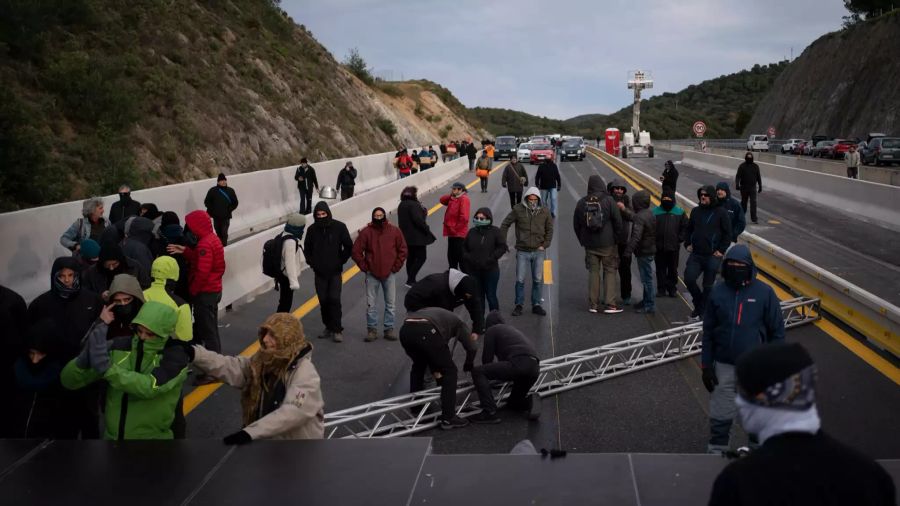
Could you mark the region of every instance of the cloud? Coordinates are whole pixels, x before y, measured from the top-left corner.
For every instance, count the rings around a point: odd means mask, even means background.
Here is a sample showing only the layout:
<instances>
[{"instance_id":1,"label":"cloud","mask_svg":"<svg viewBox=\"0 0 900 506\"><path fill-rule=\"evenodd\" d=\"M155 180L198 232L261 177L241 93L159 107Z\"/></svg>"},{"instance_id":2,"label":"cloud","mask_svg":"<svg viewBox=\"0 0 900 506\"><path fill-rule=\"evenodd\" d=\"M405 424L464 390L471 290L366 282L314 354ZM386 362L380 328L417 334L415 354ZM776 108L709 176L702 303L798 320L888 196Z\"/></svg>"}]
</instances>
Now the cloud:
<instances>
[{"instance_id":1,"label":"cloud","mask_svg":"<svg viewBox=\"0 0 900 506\"><path fill-rule=\"evenodd\" d=\"M820 35L839 29L845 11L842 0L680 0L601 0L531 0L481 2L474 0L441 1L433 0L331 0L327 2L304 0L281 0L282 8L313 32L314 36L340 60L355 46L376 72L398 79L426 78L446 86L467 106L504 107L560 119L593 112L611 113L630 103L630 95L625 86L628 70L639 68L654 72L655 88L646 96L679 90L691 84L790 57L791 47L795 56Z\"/></svg>"}]
</instances>

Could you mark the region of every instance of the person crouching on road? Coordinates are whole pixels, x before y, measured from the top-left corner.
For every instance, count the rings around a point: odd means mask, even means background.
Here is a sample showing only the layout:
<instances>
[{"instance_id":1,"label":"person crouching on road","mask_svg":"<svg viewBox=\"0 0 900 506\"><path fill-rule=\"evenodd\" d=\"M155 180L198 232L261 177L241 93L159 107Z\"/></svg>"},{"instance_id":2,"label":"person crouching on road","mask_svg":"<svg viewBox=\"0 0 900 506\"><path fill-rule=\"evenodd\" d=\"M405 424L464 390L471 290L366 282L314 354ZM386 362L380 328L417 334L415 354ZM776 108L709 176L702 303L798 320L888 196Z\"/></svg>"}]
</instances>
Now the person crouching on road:
<instances>
[{"instance_id":1,"label":"person crouching on road","mask_svg":"<svg viewBox=\"0 0 900 506\"><path fill-rule=\"evenodd\" d=\"M540 416L541 400L537 393L529 395L528 392L538 379L540 371L540 361L533 345L523 333L511 325L507 324L499 311L491 311L486 318L486 328L482 352L482 365L473 367L471 374L482 411L471 418L474 423L488 424L501 422L497 415L497 406L491 389L490 380L512 381L513 385L510 396L507 401L507 407L516 411L527 411L529 419L534 420Z\"/></svg>"},{"instance_id":2,"label":"person crouching on road","mask_svg":"<svg viewBox=\"0 0 900 506\"><path fill-rule=\"evenodd\" d=\"M198 346L190 347L188 353L195 366L216 379L241 390L242 429L223 438L226 444L244 444L261 439L324 439L324 405L319 376L311 358L312 345L306 341L300 321L288 313L274 313L259 328L259 349L252 357L222 355Z\"/></svg>"},{"instance_id":3,"label":"person crouching on road","mask_svg":"<svg viewBox=\"0 0 900 506\"><path fill-rule=\"evenodd\" d=\"M546 250L550 245L553 234L553 220L549 211L541 205L541 199L537 188L531 187L526 191L524 202L516 205L503 221L501 227L501 237L505 239L511 226L515 225L516 240L515 247L517 251L516 260L515 307L512 316L520 316L523 310L525 278L527 271L531 270L532 287L531 294L532 312L540 316L546 315L546 311L542 308L543 269L546 256Z\"/></svg>"},{"instance_id":4,"label":"person crouching on road","mask_svg":"<svg viewBox=\"0 0 900 506\"><path fill-rule=\"evenodd\" d=\"M463 271L477 280L480 289L481 305L483 309L487 305L490 311L499 310L499 303L497 295L497 289L500 277L499 260L508 250L505 238L501 234L500 229L493 225L493 217L490 208L484 207L476 211L473 221L474 226L470 229L464 243L463 254Z\"/></svg>"},{"instance_id":5,"label":"person crouching on road","mask_svg":"<svg viewBox=\"0 0 900 506\"><path fill-rule=\"evenodd\" d=\"M410 372L410 393L421 391L424 387L424 377L426 370L430 370L441 388L440 401L442 412L439 423L441 429L448 430L467 426L469 422L456 415L456 396L458 371L448 344L450 340L455 338L466 349L466 357L463 369L466 373L471 370L477 350L475 343L476 335L470 336L469 327L455 314L443 308L427 307L408 314L399 334L401 344L413 363Z\"/></svg>"},{"instance_id":6,"label":"person crouching on road","mask_svg":"<svg viewBox=\"0 0 900 506\"><path fill-rule=\"evenodd\" d=\"M62 385L69 390L81 389L101 379L107 383L105 410L105 438L112 440L147 439L173 439L172 425L184 381L187 376L188 356L181 343L168 338L175 333L177 315L175 310L160 302L151 301L144 304L132 321L134 335L106 341L107 326L114 318L109 306L103 309L100 322L86 335L84 348L80 355L67 364L61 374Z\"/></svg>"},{"instance_id":7,"label":"person crouching on road","mask_svg":"<svg viewBox=\"0 0 900 506\"><path fill-rule=\"evenodd\" d=\"M720 453L728 451L732 422L736 414L735 397L735 363L745 353L767 342L784 341L785 327L779 301L773 289L756 278L756 268L748 247L742 243L731 247L726 253L722 270L724 281L716 284L707 300L703 322L701 365L703 385L711 393L709 411L710 437L707 449L709 453Z\"/></svg>"},{"instance_id":8,"label":"person crouching on road","mask_svg":"<svg viewBox=\"0 0 900 506\"><path fill-rule=\"evenodd\" d=\"M483 150L481 155L476 164L476 176L479 178L481 191L483 193L487 193L488 181L491 170L491 158L487 155L487 150Z\"/></svg>"},{"instance_id":9,"label":"person crouching on road","mask_svg":"<svg viewBox=\"0 0 900 506\"><path fill-rule=\"evenodd\" d=\"M481 335L484 331L484 312L479 290L479 284L473 277L455 269L451 269L447 271L429 275L423 278L408 291L404 300L404 304L408 313L431 307L440 307L452 312L458 306L465 305L472 322L472 332Z\"/></svg>"}]
</instances>

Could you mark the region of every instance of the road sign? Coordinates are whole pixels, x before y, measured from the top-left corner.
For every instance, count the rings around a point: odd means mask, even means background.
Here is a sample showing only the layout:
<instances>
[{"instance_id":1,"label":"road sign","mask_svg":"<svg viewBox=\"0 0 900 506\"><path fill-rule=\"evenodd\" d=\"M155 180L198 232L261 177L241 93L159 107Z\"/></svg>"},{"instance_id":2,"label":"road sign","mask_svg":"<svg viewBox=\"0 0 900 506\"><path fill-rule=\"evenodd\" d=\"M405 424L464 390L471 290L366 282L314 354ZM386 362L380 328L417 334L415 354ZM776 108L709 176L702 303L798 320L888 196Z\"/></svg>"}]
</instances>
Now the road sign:
<instances>
[{"instance_id":1,"label":"road sign","mask_svg":"<svg viewBox=\"0 0 900 506\"><path fill-rule=\"evenodd\" d=\"M774 126L770 126L767 131L768 137L770 138L775 137L776 133L776 130Z\"/></svg>"},{"instance_id":2,"label":"road sign","mask_svg":"<svg viewBox=\"0 0 900 506\"><path fill-rule=\"evenodd\" d=\"M693 124L692 129L697 137L702 137L706 131L706 124L702 121L697 121Z\"/></svg>"}]
</instances>

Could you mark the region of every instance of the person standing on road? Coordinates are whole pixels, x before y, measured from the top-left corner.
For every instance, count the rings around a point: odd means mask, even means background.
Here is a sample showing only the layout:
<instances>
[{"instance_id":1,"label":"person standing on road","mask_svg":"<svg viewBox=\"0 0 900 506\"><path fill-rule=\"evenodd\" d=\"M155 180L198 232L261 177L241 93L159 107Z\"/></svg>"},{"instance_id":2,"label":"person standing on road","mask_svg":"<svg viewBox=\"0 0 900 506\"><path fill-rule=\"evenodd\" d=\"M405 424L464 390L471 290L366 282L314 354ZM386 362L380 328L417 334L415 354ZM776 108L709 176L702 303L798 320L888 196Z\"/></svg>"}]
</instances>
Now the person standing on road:
<instances>
[{"instance_id":1,"label":"person standing on road","mask_svg":"<svg viewBox=\"0 0 900 506\"><path fill-rule=\"evenodd\" d=\"M637 261L642 287L642 300L634 305L637 313L655 314L655 293L653 285L653 261L656 251L656 221L650 208L650 194L646 189L636 192L632 201L634 208L633 225L630 237L626 246L625 255L629 257L634 254Z\"/></svg>"},{"instance_id":2,"label":"person standing on road","mask_svg":"<svg viewBox=\"0 0 900 506\"><path fill-rule=\"evenodd\" d=\"M491 169L493 165L493 162L495 154L495 148L492 142L487 142L484 147L484 152L486 153L489 163L489 169Z\"/></svg>"},{"instance_id":3,"label":"person standing on road","mask_svg":"<svg viewBox=\"0 0 900 506\"><path fill-rule=\"evenodd\" d=\"M511 209L517 204L521 203L524 189L528 186L529 182L528 176L525 167L519 161L515 155L513 155L503 173L502 178L502 185L509 193Z\"/></svg>"},{"instance_id":4,"label":"person standing on road","mask_svg":"<svg viewBox=\"0 0 900 506\"><path fill-rule=\"evenodd\" d=\"M443 234L447 239L447 256L449 268L458 269L462 260L463 244L468 231L468 223L470 215L470 200L467 194L466 186L460 182L454 182L451 188L451 193L440 197L440 203L447 207L443 221Z\"/></svg>"},{"instance_id":5,"label":"person standing on road","mask_svg":"<svg viewBox=\"0 0 900 506\"><path fill-rule=\"evenodd\" d=\"M497 289L500 277L499 260L508 250L505 239L501 234L500 228L493 226L493 218L491 210L487 206L477 210L473 219L474 226L470 229L465 240L463 252L463 271L477 280L480 287L481 307L485 307L485 300L490 311L500 310L497 295Z\"/></svg>"},{"instance_id":6,"label":"person standing on road","mask_svg":"<svg viewBox=\"0 0 900 506\"><path fill-rule=\"evenodd\" d=\"M692 321L699 321L704 316L705 304L712 288L723 257L731 243L732 232L729 219L725 210L714 204L715 190L711 185L700 187L697 192L699 205L691 212L685 232L685 246L690 255L686 263L684 274L684 281L692 297L694 309L690 317ZM697 280L703 274L703 288L698 287Z\"/></svg>"},{"instance_id":7,"label":"person standing on road","mask_svg":"<svg viewBox=\"0 0 900 506\"><path fill-rule=\"evenodd\" d=\"M751 152L745 153L745 161L738 168L735 181L736 188L741 194L741 207L745 214L748 212L748 199L749 201L751 221L755 224L758 223L757 216L757 194L762 192L761 174L759 166L755 163Z\"/></svg>"},{"instance_id":8,"label":"person standing on road","mask_svg":"<svg viewBox=\"0 0 900 506\"><path fill-rule=\"evenodd\" d=\"M456 415L456 396L458 371L449 346L449 341L455 338L467 352L463 368L465 372L471 371L477 350L475 342L478 334L471 334L467 325L457 316L448 310L438 307L426 307L408 314L400 331L400 342L412 362L410 373L410 393L421 391L424 387L424 377L426 370L430 370L436 381L441 387L441 414L439 425L444 431L467 426L470 422Z\"/></svg>"},{"instance_id":9,"label":"person standing on road","mask_svg":"<svg viewBox=\"0 0 900 506\"><path fill-rule=\"evenodd\" d=\"M99 243L104 230L107 226L107 222L103 217L104 207L103 200L98 197L93 197L82 201L82 217L78 219L64 232L60 238L60 244L76 254L79 250L82 240L91 239Z\"/></svg>"},{"instance_id":10,"label":"person standing on road","mask_svg":"<svg viewBox=\"0 0 900 506\"><path fill-rule=\"evenodd\" d=\"M607 192L607 186L602 177L595 174L589 177L587 195L579 200L575 207L573 219L574 232L585 252L585 265L589 273L588 287L589 303L589 312L596 313L600 310L602 301L604 313L611 314L619 313L623 311L617 300L616 293L616 286L618 263L617 238L621 236L624 225L620 211L612 198ZM603 288L601 300L601 284Z\"/></svg>"},{"instance_id":11,"label":"person standing on road","mask_svg":"<svg viewBox=\"0 0 900 506\"><path fill-rule=\"evenodd\" d=\"M465 152L467 156L469 164L469 171L474 170L475 161L477 156L477 149L473 143L467 143L465 147Z\"/></svg>"},{"instance_id":12,"label":"person standing on road","mask_svg":"<svg viewBox=\"0 0 900 506\"><path fill-rule=\"evenodd\" d=\"M542 207L538 189L532 186L525 193L525 202L516 205L503 221L500 230L501 237L505 240L510 227L515 225L516 270L515 305L512 316L519 316L523 313L525 277L530 269L532 283L531 300L533 313L543 317L547 312L540 306L543 300L542 296L544 263L546 259L546 249L550 247L553 234L553 220L549 211Z\"/></svg>"},{"instance_id":13,"label":"person standing on road","mask_svg":"<svg viewBox=\"0 0 900 506\"><path fill-rule=\"evenodd\" d=\"M384 208L378 207L373 210L371 222L360 232L352 247L352 258L359 268L365 275L367 331L366 342L373 342L378 338L377 329L378 318L377 311L377 299L379 289L383 294L385 307L383 320L384 338L391 341L398 339L394 333L394 310L396 294L396 274L402 268L407 256L407 247L401 231L387 220Z\"/></svg>"},{"instance_id":14,"label":"person standing on road","mask_svg":"<svg viewBox=\"0 0 900 506\"><path fill-rule=\"evenodd\" d=\"M227 183L227 179L224 173L219 173L216 186L209 189L205 198L204 203L208 214L212 217L215 231L223 246L227 246L228 242L228 232L233 211L238 207L238 199L233 188L229 187Z\"/></svg>"},{"instance_id":15,"label":"person standing on road","mask_svg":"<svg viewBox=\"0 0 900 506\"><path fill-rule=\"evenodd\" d=\"M688 219L686 214L682 207L676 205L675 194L674 190L668 188L663 191L660 204L652 210L656 220L656 250L655 259L657 275L657 296L667 295L674 298L677 294L677 282L680 246L684 242Z\"/></svg>"},{"instance_id":16,"label":"person standing on road","mask_svg":"<svg viewBox=\"0 0 900 506\"><path fill-rule=\"evenodd\" d=\"M476 163L476 175L480 180L481 193L487 193L488 181L491 171L491 160L487 153L487 150L483 150L481 156Z\"/></svg>"},{"instance_id":17,"label":"person standing on road","mask_svg":"<svg viewBox=\"0 0 900 506\"><path fill-rule=\"evenodd\" d=\"M471 375L482 411L471 417L471 422L483 424L500 423L497 413L497 408L490 382L494 380L513 382L513 386L506 404L508 408L517 411L528 411L528 419L535 420L540 416L541 399L538 393L528 394L538 378L540 373L540 361L532 343L523 333L511 325L506 324L500 312L495 310L489 313L486 319L486 328L482 353L482 365L472 367Z\"/></svg>"},{"instance_id":18,"label":"person standing on road","mask_svg":"<svg viewBox=\"0 0 900 506\"><path fill-rule=\"evenodd\" d=\"M546 159L538 167L535 177L535 185L540 190L541 204L549 210L551 217L555 219L557 212L557 193L561 188L561 178L558 167L553 159Z\"/></svg>"},{"instance_id":19,"label":"person standing on road","mask_svg":"<svg viewBox=\"0 0 900 506\"><path fill-rule=\"evenodd\" d=\"M672 190L673 193L677 191L677 182L679 174L674 164L671 160L667 160L665 163L663 172L659 179L661 180L663 192L668 188Z\"/></svg>"},{"instance_id":20,"label":"person standing on road","mask_svg":"<svg viewBox=\"0 0 900 506\"><path fill-rule=\"evenodd\" d=\"M290 313L293 305L293 292L300 288L301 261L303 257L298 253L301 248L300 242L303 238L306 222L305 216L295 212L288 218L283 231L280 235L281 247L278 256L280 267L278 274L275 278L276 284L276 289L279 293L279 301L276 312Z\"/></svg>"},{"instance_id":21,"label":"person standing on road","mask_svg":"<svg viewBox=\"0 0 900 506\"><path fill-rule=\"evenodd\" d=\"M353 243L346 225L342 222L334 219L327 202L321 201L316 204L314 212L314 223L307 232L303 250L307 263L313 270L315 277L315 288L321 310L322 319L325 329L320 339L331 337L334 342L343 342L343 336L341 298L343 266L352 255Z\"/></svg>"},{"instance_id":22,"label":"person standing on road","mask_svg":"<svg viewBox=\"0 0 900 506\"><path fill-rule=\"evenodd\" d=\"M398 224L407 245L408 255L406 263L407 280L405 286L409 288L416 284L418 274L427 259L427 246L434 243L436 239L427 222L428 211L417 198L417 187L410 186L403 189L397 213L398 219Z\"/></svg>"},{"instance_id":23,"label":"person standing on road","mask_svg":"<svg viewBox=\"0 0 900 506\"><path fill-rule=\"evenodd\" d=\"M613 179L607 187L613 199L614 199L623 219L623 224L622 235L617 237L619 264L618 272L620 288L620 294L623 306L627 306L631 304L632 285L631 272L632 257L625 254L627 240L630 236L634 211L632 205L630 197L627 193L627 188L621 179Z\"/></svg>"},{"instance_id":24,"label":"person standing on road","mask_svg":"<svg viewBox=\"0 0 900 506\"><path fill-rule=\"evenodd\" d=\"M784 341L785 327L778 298L771 287L756 278L756 268L748 247L741 243L730 248L725 256L722 274L724 281L717 283L711 292L704 311L701 362L703 384L711 394L709 411L710 433L708 453L720 453L728 450L732 422L736 413L735 398L735 362L746 352L767 342Z\"/></svg>"},{"instance_id":25,"label":"person standing on road","mask_svg":"<svg viewBox=\"0 0 900 506\"><path fill-rule=\"evenodd\" d=\"M760 346L742 356L736 366L738 394L736 400L742 424L747 431L758 435L762 445L748 456L732 462L720 473L713 485L709 505L715 506L792 504L799 505L851 504L896 505L896 489L890 475L871 458L835 440L823 431L816 404L817 368L809 354L799 343L778 343Z\"/></svg>"},{"instance_id":26,"label":"person standing on road","mask_svg":"<svg viewBox=\"0 0 900 506\"><path fill-rule=\"evenodd\" d=\"M124 184L119 187L118 191L119 201L113 203L110 209L109 218L109 224L113 225L118 223L126 218L133 216L138 216L140 212L141 203L136 201L131 198L131 189L129 185Z\"/></svg>"},{"instance_id":27,"label":"person standing on road","mask_svg":"<svg viewBox=\"0 0 900 506\"><path fill-rule=\"evenodd\" d=\"M732 232L731 242L736 243L740 235L744 230L746 225L745 214L742 209L739 202L731 196L730 188L727 182L723 181L716 184L716 191L717 203L727 212Z\"/></svg>"},{"instance_id":28,"label":"person standing on road","mask_svg":"<svg viewBox=\"0 0 900 506\"><path fill-rule=\"evenodd\" d=\"M859 169L861 158L856 145L851 145L848 151L844 156L845 161L847 168L847 178L858 179Z\"/></svg>"},{"instance_id":29,"label":"person standing on road","mask_svg":"<svg viewBox=\"0 0 900 506\"><path fill-rule=\"evenodd\" d=\"M342 201L353 197L355 188L355 180L357 177L357 170L353 165L352 161L347 161L344 167L338 174L336 185L336 190L340 190L340 197Z\"/></svg>"},{"instance_id":30,"label":"person standing on road","mask_svg":"<svg viewBox=\"0 0 900 506\"><path fill-rule=\"evenodd\" d=\"M312 197L313 191L319 188L315 169L308 163L307 158L303 157L295 172L294 178L297 183L300 196L300 206L299 210L300 214L310 214L312 207Z\"/></svg>"}]
</instances>

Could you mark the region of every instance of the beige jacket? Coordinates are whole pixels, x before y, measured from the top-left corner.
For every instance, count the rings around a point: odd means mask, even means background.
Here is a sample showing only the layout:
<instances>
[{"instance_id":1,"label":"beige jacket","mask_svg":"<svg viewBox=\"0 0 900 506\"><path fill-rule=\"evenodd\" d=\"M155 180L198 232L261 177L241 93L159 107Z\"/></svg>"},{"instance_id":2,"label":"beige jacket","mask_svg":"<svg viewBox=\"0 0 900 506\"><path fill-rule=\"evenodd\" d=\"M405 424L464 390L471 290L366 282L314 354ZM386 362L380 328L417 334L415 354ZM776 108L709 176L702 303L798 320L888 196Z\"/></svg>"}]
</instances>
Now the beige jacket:
<instances>
[{"instance_id":1,"label":"beige jacket","mask_svg":"<svg viewBox=\"0 0 900 506\"><path fill-rule=\"evenodd\" d=\"M300 360L287 382L285 398L277 409L242 429L254 439L324 439L324 403L320 386L320 378L315 367L311 361L311 352ZM195 354L194 365L210 375L236 388L242 389L250 376L250 358L241 356L225 356L208 350L200 346L194 346Z\"/></svg>"},{"instance_id":2,"label":"beige jacket","mask_svg":"<svg viewBox=\"0 0 900 506\"><path fill-rule=\"evenodd\" d=\"M858 168L860 164L860 153L857 151L852 153L848 151L845 154L845 160L847 167L854 167Z\"/></svg>"}]
</instances>

